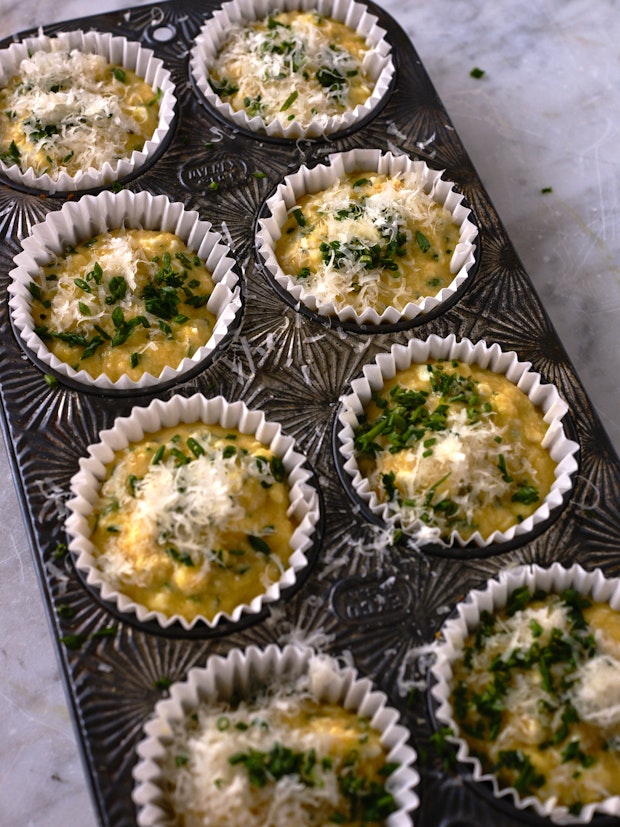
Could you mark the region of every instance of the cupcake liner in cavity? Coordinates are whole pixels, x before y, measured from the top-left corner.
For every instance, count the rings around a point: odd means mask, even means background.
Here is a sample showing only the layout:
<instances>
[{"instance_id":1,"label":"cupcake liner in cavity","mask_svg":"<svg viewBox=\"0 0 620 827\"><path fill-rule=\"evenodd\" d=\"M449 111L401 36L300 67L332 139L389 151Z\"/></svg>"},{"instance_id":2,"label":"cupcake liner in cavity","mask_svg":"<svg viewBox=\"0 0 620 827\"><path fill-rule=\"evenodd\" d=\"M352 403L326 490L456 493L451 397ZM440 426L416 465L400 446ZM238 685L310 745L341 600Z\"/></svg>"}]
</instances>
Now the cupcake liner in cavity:
<instances>
[{"instance_id":1,"label":"cupcake liner in cavity","mask_svg":"<svg viewBox=\"0 0 620 827\"><path fill-rule=\"evenodd\" d=\"M476 262L476 240L479 232L471 219L471 212L463 203L463 196L456 192L453 183L443 180L441 171L431 170L424 161L414 161L405 155L396 155L376 149L356 149L341 153L334 153L328 157L329 163L310 168L303 166L296 172L286 177L265 204L271 214L259 220L257 247L267 269L279 286L288 291L294 301L301 302L312 312L344 322L370 326L391 325L413 319L436 308L455 294L468 277ZM282 229L295 205L303 195L324 190L346 175L358 172L375 172L387 175L406 175L426 196L449 211L460 230L460 237L450 262L451 283L437 293L406 304L402 310L390 306L380 313L371 306L360 312L350 305L337 308L333 301L322 301L283 270L275 255L276 245L282 234Z\"/></svg>"},{"instance_id":2,"label":"cupcake liner in cavity","mask_svg":"<svg viewBox=\"0 0 620 827\"><path fill-rule=\"evenodd\" d=\"M190 53L190 68L197 86L207 101L225 119L244 129L273 137L293 140L331 135L352 127L361 122L375 110L387 94L394 72L394 66L391 56L391 46L385 38L386 31L377 25L377 17L369 12L365 5L351 0L286 0L282 4L269 0L229 0L213 13L202 28ZM276 119L266 124L260 115L249 117L245 110L236 111L216 94L209 83L209 72L232 27L249 24L265 18L275 11L296 11L315 11L346 25L365 38L368 48L362 66L374 84L373 92L364 103L337 116L316 116L305 126L294 120L285 124Z\"/></svg>"},{"instance_id":3,"label":"cupcake liner in cavity","mask_svg":"<svg viewBox=\"0 0 620 827\"><path fill-rule=\"evenodd\" d=\"M569 409L553 385L543 383L540 375L530 370L532 363L520 362L516 353L502 351L498 344L489 345L483 341L474 343L467 339L459 339L453 334L445 338L432 334L425 340L411 339L407 345L393 345L390 352L379 355L374 363L364 366L362 378L354 379L351 384L351 391L341 398L342 406L339 415L338 450L355 496L387 524L404 530L411 540L421 546L431 543L447 545L486 547L524 536L550 517L553 511L560 508L572 486L571 476L577 469L576 455L579 445L567 438L562 422ZM382 503L359 468L354 445L355 432L365 407L371 400L373 393L379 391L387 380L416 363L422 364L433 359L446 360L454 359L502 374L527 395L533 404L543 412L548 427L542 443L556 464L554 481L548 494L540 506L527 518L504 531L495 531L485 538L477 531L465 540L455 529L448 538L439 538L439 531L419 522L405 529L387 503Z\"/></svg>"},{"instance_id":4,"label":"cupcake liner in cavity","mask_svg":"<svg viewBox=\"0 0 620 827\"><path fill-rule=\"evenodd\" d=\"M214 629L221 620L236 622L243 616L259 613L265 604L278 600L282 591L295 585L298 573L309 564L307 554L314 544L316 526L319 519L319 496L311 481L311 473L302 454L296 452L293 438L283 435L280 424L268 421L261 411L249 409L242 401L231 403L220 396L209 399L199 393L188 398L174 395L167 403L155 399L145 408L134 408L129 416L116 419L112 428L100 432L100 441L88 447L89 457L80 459L80 469L71 480L72 497L67 504L69 514L65 525L70 538L69 549L76 558L76 566L84 575L88 584L98 589L103 600L115 603L121 612L134 614L140 622L155 620L163 629L179 622L186 630L200 624ZM138 604L111 584L98 566L88 518L96 507L100 486L106 476L106 464L112 460L115 452L163 428L200 422L238 429L241 433L253 435L281 460L289 487L289 504L287 513L298 522L290 541L291 555L279 580L268 587L248 604L239 605L230 613L219 612L211 619L199 616L189 620L179 615L167 615Z\"/></svg>"},{"instance_id":5,"label":"cupcake liner in cavity","mask_svg":"<svg viewBox=\"0 0 620 827\"><path fill-rule=\"evenodd\" d=\"M451 699L455 662L463 656L464 640L479 627L483 613L493 614L506 608L508 598L516 589L527 587L532 594L539 590L543 592L561 594L568 589L575 590L579 595L595 601L609 604L613 610L620 611L620 581L616 578L606 578L599 568L589 572L576 564L567 569L558 562L547 568L532 564L502 571L482 589L471 591L442 628L440 640L435 650L436 658L431 670L432 682L431 694L436 706L434 714L437 724L453 730L448 740L458 746L457 758L470 769L474 780L488 783L494 797L508 799L520 810L532 810L539 816L549 818L551 822L562 825L590 823L597 815L620 817L620 796L614 796L596 803L585 804L579 813L570 813L568 806L560 806L554 798L543 800L534 795L523 796L513 787L501 786L495 774L484 771L480 761L471 751L466 741L458 735L459 727L455 720Z\"/></svg>"},{"instance_id":6,"label":"cupcake liner in cavity","mask_svg":"<svg viewBox=\"0 0 620 827\"><path fill-rule=\"evenodd\" d=\"M160 827L177 823L170 799L170 780L166 773L166 764L178 733L185 721L199 709L251 699L257 693L275 693L281 690L303 691L319 701L341 705L347 710L369 719L371 727L381 733L381 742L387 753L387 761L401 765L390 776L387 787L395 799L397 810L388 816L385 822L388 827L409 827L412 823L411 813L420 804L415 789L419 781L419 775L413 766L416 759L415 751L407 745L409 733L398 721L398 712L387 705L387 697L383 692L375 690L368 679L360 679L355 669L342 666L333 658L306 648L290 645L280 648L274 644L262 650L252 645L245 650L233 649L225 658L217 655L209 658L205 667L191 669L186 680L172 685L169 698L158 703L153 717L145 726L145 737L137 746L139 759L133 773L136 782L132 796L138 809L137 823L141 827Z\"/></svg>"},{"instance_id":7,"label":"cupcake liner in cavity","mask_svg":"<svg viewBox=\"0 0 620 827\"><path fill-rule=\"evenodd\" d=\"M101 55L111 64L119 65L134 72L153 88L153 96L159 96L159 116L157 128L141 150L134 150L128 157L106 162L99 168L92 167L81 170L74 175L62 171L52 176L46 173L37 176L32 168L22 172L17 164L8 164L0 159L0 169L11 181L29 188L42 190L49 193L77 191L103 186L127 177L156 155L171 130L176 102L175 92L170 73L152 51L143 47L137 42L128 40L124 37L93 31L62 32L52 37L41 34L12 44L0 52L0 87L4 86L18 72L21 61L37 52L56 52L77 50L81 52Z\"/></svg>"},{"instance_id":8,"label":"cupcake liner in cavity","mask_svg":"<svg viewBox=\"0 0 620 827\"><path fill-rule=\"evenodd\" d=\"M186 210L183 204L169 201L164 195L154 196L147 192L133 193L127 189L118 193L102 192L96 196L86 195L76 202L66 202L59 211L49 213L44 221L34 226L30 235L22 241L23 251L14 258L15 268L10 272L11 281L8 288L12 320L26 347L39 362L75 383L104 391L123 391L144 389L170 382L195 370L199 364L212 354L227 335L241 310L241 296L239 279L233 269L235 262L227 245L223 243L220 234L212 230L210 223L200 220L197 212ZM210 339L190 357L185 357L176 367L166 366L157 377L146 372L138 381L123 375L114 382L104 374L94 378L83 369L77 370L54 355L35 331L35 324L32 316L30 284L39 269L51 263L69 247L87 241L95 235L118 228L134 228L170 232L179 237L205 264L216 284L206 307L217 319Z\"/></svg>"}]
</instances>

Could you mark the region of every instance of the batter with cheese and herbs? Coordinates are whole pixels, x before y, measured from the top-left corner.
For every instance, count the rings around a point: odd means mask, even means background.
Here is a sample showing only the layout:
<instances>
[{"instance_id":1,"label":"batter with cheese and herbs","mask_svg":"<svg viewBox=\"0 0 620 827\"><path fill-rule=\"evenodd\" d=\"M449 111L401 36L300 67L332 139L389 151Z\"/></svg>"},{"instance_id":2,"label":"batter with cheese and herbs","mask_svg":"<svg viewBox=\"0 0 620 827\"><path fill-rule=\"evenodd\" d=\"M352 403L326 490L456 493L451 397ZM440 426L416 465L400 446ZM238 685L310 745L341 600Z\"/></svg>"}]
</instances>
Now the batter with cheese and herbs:
<instances>
[{"instance_id":1,"label":"batter with cheese and herbs","mask_svg":"<svg viewBox=\"0 0 620 827\"><path fill-rule=\"evenodd\" d=\"M319 303L332 302L337 310L350 305L359 313L370 307L380 314L390 306L402 311L409 302L415 302L426 296L433 296L453 281L450 262L460 236L460 230L447 209L434 201L423 189L416 177L401 173L393 175L359 171L340 179L325 190L304 195L291 210L275 249L276 258L283 271L306 292L315 296Z\"/></svg>"},{"instance_id":2,"label":"batter with cheese and herbs","mask_svg":"<svg viewBox=\"0 0 620 827\"><path fill-rule=\"evenodd\" d=\"M146 372L158 377L166 365L176 368L185 357L190 357L211 338L216 318L206 307L215 285L203 261L172 233L139 229L117 229L99 235L67 251L51 264L44 267L30 286L32 297L31 310L35 331L54 355L77 370L84 370L94 378L104 373L113 382L125 375L138 381Z\"/></svg>"},{"instance_id":3,"label":"batter with cheese and herbs","mask_svg":"<svg viewBox=\"0 0 620 827\"><path fill-rule=\"evenodd\" d=\"M115 588L141 605L169 616L177 614L189 620L201 615L211 621L218 612L232 612L237 606L248 603L279 579L292 553L290 541L297 522L286 514L291 501L283 462L252 436L215 425L194 424L165 428L116 453L110 464L91 518L96 565Z\"/></svg>"},{"instance_id":4,"label":"batter with cheese and herbs","mask_svg":"<svg viewBox=\"0 0 620 827\"><path fill-rule=\"evenodd\" d=\"M380 392L375 393L356 431L354 444L361 473L367 477L380 502L388 504L390 512L407 531L416 525L432 529L439 536L446 537L454 530L467 539L477 530L484 539L497 530L504 531L529 516L542 504L554 480L555 463L542 443L547 427L542 413L521 390L504 376L474 365L445 360L413 365L386 382Z\"/></svg>"},{"instance_id":5,"label":"batter with cheese and herbs","mask_svg":"<svg viewBox=\"0 0 620 827\"><path fill-rule=\"evenodd\" d=\"M482 762L484 770L497 775L501 785L514 787L521 796L533 795L544 801L552 797L576 816L586 804L620 794L620 615L607 604L594 602L570 588L561 594L531 593L526 585L510 593L506 609L496 614L482 612L479 627L467 638L453 671L452 707L460 735Z\"/></svg>"},{"instance_id":6,"label":"batter with cheese and herbs","mask_svg":"<svg viewBox=\"0 0 620 827\"><path fill-rule=\"evenodd\" d=\"M236 111L244 110L250 118L260 116L266 125L276 120L285 125L294 120L306 128L315 118L337 116L365 102L371 94L374 84L367 75L362 64L368 48L364 38L344 24L311 11L277 11L264 19L245 25L234 26L209 71L209 83L213 91Z\"/></svg>"},{"instance_id":7,"label":"batter with cheese and herbs","mask_svg":"<svg viewBox=\"0 0 620 827\"><path fill-rule=\"evenodd\" d=\"M233 706L225 705L203 706L176 731L167 774L171 792L170 796L176 819L171 823L185 827L305 827L332 824L345 824L354 827L380 825L396 807L393 796L385 789L386 778L398 767L388 762L378 733L366 719L337 705L317 701L311 694L280 694Z\"/></svg>"},{"instance_id":8,"label":"batter with cheese and herbs","mask_svg":"<svg viewBox=\"0 0 620 827\"><path fill-rule=\"evenodd\" d=\"M38 177L45 173L56 179L61 172L71 175L128 157L135 150L140 150L156 130L159 118L159 94L133 71L108 63L102 55L70 51L39 51L21 61L17 72L0 91L0 158L8 165L17 164L22 172L32 169Z\"/></svg>"}]
</instances>

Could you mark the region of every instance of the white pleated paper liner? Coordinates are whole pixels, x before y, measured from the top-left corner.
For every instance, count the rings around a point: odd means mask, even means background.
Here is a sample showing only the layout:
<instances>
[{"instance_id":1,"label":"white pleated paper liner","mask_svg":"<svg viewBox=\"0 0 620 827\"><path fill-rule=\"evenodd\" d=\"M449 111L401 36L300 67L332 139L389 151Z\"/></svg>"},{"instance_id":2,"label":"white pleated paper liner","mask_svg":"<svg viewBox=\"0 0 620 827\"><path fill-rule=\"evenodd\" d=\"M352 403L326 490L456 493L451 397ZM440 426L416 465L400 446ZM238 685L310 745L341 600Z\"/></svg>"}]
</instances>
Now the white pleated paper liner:
<instances>
[{"instance_id":1,"label":"white pleated paper liner","mask_svg":"<svg viewBox=\"0 0 620 827\"><path fill-rule=\"evenodd\" d=\"M78 31L62 32L52 37L40 34L12 44L7 48L0 51L0 87L5 85L18 72L21 61L38 51L53 52L77 50L81 52L101 55L111 64L119 65L134 72L153 88L153 96L158 96L159 116L157 128L141 149L132 151L128 157L106 161L100 168L90 167L71 174L61 170L51 175L45 173L37 175L31 167L23 172L18 165L0 160L0 170L13 182L27 188L53 193L85 190L103 186L128 177L158 155L170 133L175 115L176 98L174 85L169 72L152 51L143 47L137 42L107 33Z\"/></svg>"},{"instance_id":2,"label":"white pleated paper liner","mask_svg":"<svg viewBox=\"0 0 620 827\"><path fill-rule=\"evenodd\" d=\"M328 163L309 168L305 166L285 178L265 204L269 214L258 221L257 248L267 270L279 286L290 295L292 303L302 303L310 312L346 325L380 329L415 319L436 309L453 297L466 281L476 265L478 230L472 219L472 212L463 202L463 196L456 191L454 183L444 180L442 171L432 170L425 162L375 149L354 149L349 151L328 155ZM303 195L324 190L346 175L358 172L375 172L389 176L402 174L426 195L449 211L460 231L460 236L450 261L451 283L437 293L407 303L401 310L391 305L380 313L371 306L360 312L350 305L337 307L333 301L322 301L304 285L283 270L275 254L276 245L291 211Z\"/></svg>"},{"instance_id":3,"label":"white pleated paper liner","mask_svg":"<svg viewBox=\"0 0 620 827\"><path fill-rule=\"evenodd\" d=\"M68 514L66 528L70 538L69 549L74 556L77 569L84 575L87 584L100 592L101 599L115 605L121 613L134 615L140 623L156 622L163 630L177 623L184 629L199 627L214 629L221 623L235 623L249 615L258 615L265 605L279 599L283 591L295 585L298 576L308 565L308 555L315 541L316 527L320 517L320 498L311 481L312 475L304 456L295 450L294 439L283 434L280 424L267 420L262 411L249 409L242 401L230 402L220 396L209 399L200 394L187 397L175 396L165 402L155 398L147 407L135 407L129 416L116 418L112 428L99 433L100 441L88 447L88 457L80 459L79 470L71 480L70 488L72 496L67 503ZM211 619L200 616L190 620L178 615L167 615L138 604L109 581L97 564L96 552L90 537L89 517L96 506L100 485L105 478L106 466L114 457L114 453L161 429L184 423L202 423L238 429L241 433L253 435L264 444L282 461L289 487L289 515L294 517L298 524L290 540L291 555L279 580L269 586L249 603L237 606L231 613L219 612Z\"/></svg>"},{"instance_id":4,"label":"white pleated paper liner","mask_svg":"<svg viewBox=\"0 0 620 827\"><path fill-rule=\"evenodd\" d=\"M15 256L8 289L12 321L27 350L44 369L48 368L70 384L87 389L124 393L164 386L196 372L224 341L240 315L242 306L240 280L234 269L236 262L220 234L212 230L210 222L202 221L196 211L187 211L181 202L172 202L162 195L154 196L147 192L133 193L127 189L116 193L105 191L95 195L85 195L78 201L65 203L60 210L49 213L44 221L34 226L29 236L22 241L23 251ZM36 273L73 245L86 242L95 235L119 228L134 228L170 232L179 237L205 263L216 285L205 308L217 316L210 339L190 357L186 357L177 365L164 367L158 376L146 372L137 381L124 374L114 381L104 374L94 378L83 369L77 370L54 355L35 331L35 323L32 316L30 285Z\"/></svg>"},{"instance_id":5,"label":"white pleated paper liner","mask_svg":"<svg viewBox=\"0 0 620 827\"><path fill-rule=\"evenodd\" d=\"M597 602L607 603L616 611L620 611L620 581L616 578L607 578L599 568L588 572L576 563L567 569L558 562L547 568L532 564L502 571L483 588L470 592L442 628L435 661L431 669L432 686L431 693L435 707L434 718L439 726L451 728L453 733L448 740L458 746L457 759L470 770L474 781L500 802L514 805L526 819L530 812L559 825L597 823L597 817L608 816L620 818L620 796L615 796L584 806L578 814L569 812L568 807L558 805L554 798L543 800L534 795L522 796L514 787L500 786L495 775L484 771L479 759L471 753L465 740L459 737L459 727L455 720L450 698L453 687L453 664L463 655L463 641L479 626L482 612L492 613L505 609L508 596L518 588L527 586L532 594L538 590L560 594L567 589L573 589L580 595ZM601 823L608 824L608 820L604 817Z\"/></svg>"},{"instance_id":6,"label":"white pleated paper liner","mask_svg":"<svg viewBox=\"0 0 620 827\"><path fill-rule=\"evenodd\" d=\"M201 29L190 52L190 69L197 87L207 101L226 121L251 132L288 140L326 136L352 128L370 116L386 97L394 74L394 66L391 56L391 46L385 38L386 32L377 23L378 19L364 4L350 0L285 0L281 3L274 0L229 0L213 13ZM232 26L249 24L265 18L274 11L314 11L343 23L365 38L368 48L362 66L375 86L366 101L336 116L312 115L303 123L297 119L285 122L275 119L266 123L260 115L249 117L245 110L236 111L213 91L209 83L209 72L225 42Z\"/></svg>"},{"instance_id":7,"label":"white pleated paper liner","mask_svg":"<svg viewBox=\"0 0 620 827\"><path fill-rule=\"evenodd\" d=\"M524 538L562 506L572 488L572 476L577 468L578 444L567 437L562 420L568 412L568 407L552 384L543 383L540 375L530 369L532 363L519 361L516 353L502 350L498 344L487 344L484 340L474 343L466 338L458 339L453 333L445 338L432 334L426 340L410 339L407 345L394 344L389 352L377 355L376 361L363 367L363 376L352 381L350 391L341 398L341 407L336 424L336 447L342 466L342 475L356 500L365 505L371 513L386 525L402 531L419 547L435 545L456 549L462 547L492 550L493 546ZM404 527L390 508L390 502L382 503L359 468L354 447L354 436L365 406L369 404L373 393L379 391L387 381L414 364L422 364L434 359L449 360L455 359L468 364L473 364L503 375L528 396L532 403L542 411L544 420L548 425L542 444L556 464L554 481L548 494L540 505L531 515L504 531L496 530L485 538L477 531L465 540L455 529L447 537L439 537L439 531L419 521Z\"/></svg>"},{"instance_id":8,"label":"white pleated paper liner","mask_svg":"<svg viewBox=\"0 0 620 827\"><path fill-rule=\"evenodd\" d=\"M225 657L216 655L209 658L204 668L192 668L184 681L172 685L169 698L158 703L153 716L144 727L145 737L137 746L138 760L133 772L135 782L133 798L138 810L138 827L166 827L179 823L173 812L166 769L174 739L173 732L198 709L229 701L250 700L255 693L298 686L318 700L341 705L347 710L370 719L370 726L379 732L389 762L401 765L391 775L386 786L395 799L397 808L385 821L386 827L409 827L413 824L412 813L420 805L415 789L419 782L419 775L414 766L417 753L408 745L409 731L400 724L398 712L387 704L387 696L374 688L370 680L359 677L355 668L342 666L333 658L296 645L288 645L282 648L272 644L263 649L251 646L244 650L235 648Z\"/></svg>"}]
</instances>

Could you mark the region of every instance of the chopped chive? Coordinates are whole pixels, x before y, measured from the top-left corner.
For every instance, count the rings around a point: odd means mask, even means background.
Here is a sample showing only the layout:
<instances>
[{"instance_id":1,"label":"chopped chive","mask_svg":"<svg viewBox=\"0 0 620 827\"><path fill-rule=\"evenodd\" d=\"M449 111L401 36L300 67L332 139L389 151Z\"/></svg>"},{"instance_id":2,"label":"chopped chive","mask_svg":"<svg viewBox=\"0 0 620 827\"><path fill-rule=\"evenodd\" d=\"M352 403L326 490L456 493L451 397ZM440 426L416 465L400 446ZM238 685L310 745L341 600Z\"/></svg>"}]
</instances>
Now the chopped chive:
<instances>
[{"instance_id":1,"label":"chopped chive","mask_svg":"<svg viewBox=\"0 0 620 827\"><path fill-rule=\"evenodd\" d=\"M179 448L174 447L170 449L170 453L174 456L177 466L185 465L190 461L186 454L184 454Z\"/></svg>"},{"instance_id":2,"label":"chopped chive","mask_svg":"<svg viewBox=\"0 0 620 827\"><path fill-rule=\"evenodd\" d=\"M297 207L292 210L291 212L297 223L301 227L306 227L306 219L301 209Z\"/></svg>"},{"instance_id":3,"label":"chopped chive","mask_svg":"<svg viewBox=\"0 0 620 827\"><path fill-rule=\"evenodd\" d=\"M284 465L282 461L279 457L273 456L270 462L271 470L275 480L278 482L280 482L284 480L286 476L286 471Z\"/></svg>"},{"instance_id":4,"label":"chopped chive","mask_svg":"<svg viewBox=\"0 0 620 827\"><path fill-rule=\"evenodd\" d=\"M427 237L420 231L416 229L415 238L418 245L422 253L426 253L430 248L430 243Z\"/></svg>"},{"instance_id":5,"label":"chopped chive","mask_svg":"<svg viewBox=\"0 0 620 827\"><path fill-rule=\"evenodd\" d=\"M76 650L80 648L86 642L87 638L85 635L75 634L73 635L67 635L60 638L60 642L65 645L67 649Z\"/></svg>"},{"instance_id":6,"label":"chopped chive","mask_svg":"<svg viewBox=\"0 0 620 827\"><path fill-rule=\"evenodd\" d=\"M165 445L160 445L152 459L151 464L155 465L160 463L163 459L165 452Z\"/></svg>"},{"instance_id":7,"label":"chopped chive","mask_svg":"<svg viewBox=\"0 0 620 827\"><path fill-rule=\"evenodd\" d=\"M61 559L66 556L68 550L67 543L59 542L54 550L52 554L53 559Z\"/></svg>"},{"instance_id":8,"label":"chopped chive","mask_svg":"<svg viewBox=\"0 0 620 827\"><path fill-rule=\"evenodd\" d=\"M512 482L513 478L508 474L505 458L503 453L500 453L498 459L498 467L502 475L503 480L508 483Z\"/></svg>"},{"instance_id":9,"label":"chopped chive","mask_svg":"<svg viewBox=\"0 0 620 827\"><path fill-rule=\"evenodd\" d=\"M289 109L291 105L295 102L299 94L297 90L294 90L285 101L281 107L279 111L285 111Z\"/></svg>"},{"instance_id":10,"label":"chopped chive","mask_svg":"<svg viewBox=\"0 0 620 827\"><path fill-rule=\"evenodd\" d=\"M198 443L196 439L190 436L186 441L187 446L196 458L200 456L205 454L203 447Z\"/></svg>"},{"instance_id":11,"label":"chopped chive","mask_svg":"<svg viewBox=\"0 0 620 827\"><path fill-rule=\"evenodd\" d=\"M160 99L162 94L162 90L158 87L156 95L151 99L147 102L146 106L151 107L155 105Z\"/></svg>"},{"instance_id":12,"label":"chopped chive","mask_svg":"<svg viewBox=\"0 0 620 827\"><path fill-rule=\"evenodd\" d=\"M172 547L166 547L165 552L174 560L188 567L193 567L194 563L192 559L189 554L185 552L181 553Z\"/></svg>"},{"instance_id":13,"label":"chopped chive","mask_svg":"<svg viewBox=\"0 0 620 827\"><path fill-rule=\"evenodd\" d=\"M83 279L79 278L75 278L73 281L77 287L87 293L92 293L91 288L87 281Z\"/></svg>"},{"instance_id":14,"label":"chopped chive","mask_svg":"<svg viewBox=\"0 0 620 827\"><path fill-rule=\"evenodd\" d=\"M271 550L268 544L260 537L253 535L247 535L248 541L253 550L266 555L271 555Z\"/></svg>"}]
</instances>

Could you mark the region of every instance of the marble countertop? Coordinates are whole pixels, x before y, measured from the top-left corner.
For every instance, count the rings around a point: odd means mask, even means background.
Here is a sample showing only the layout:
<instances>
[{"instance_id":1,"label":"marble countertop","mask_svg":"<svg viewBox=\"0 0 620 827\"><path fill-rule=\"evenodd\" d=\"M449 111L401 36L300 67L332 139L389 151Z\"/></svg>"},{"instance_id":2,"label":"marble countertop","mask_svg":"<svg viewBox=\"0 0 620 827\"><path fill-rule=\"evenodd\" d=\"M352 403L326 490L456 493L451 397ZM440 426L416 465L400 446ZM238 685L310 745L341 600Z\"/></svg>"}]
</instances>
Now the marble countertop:
<instances>
[{"instance_id":1,"label":"marble countertop","mask_svg":"<svg viewBox=\"0 0 620 827\"><path fill-rule=\"evenodd\" d=\"M617 451L620 447L620 386L616 374L620 344L620 117L617 91L620 86L620 21L615 0L541 0L535 5L509 0L382 0L381 4L409 34L547 310ZM3 443L0 447L0 513L5 529L0 554L0 817L0 824L28 827L92 827L97 823L77 749L28 542ZM0 37L52 22L58 12L47 0L2 0ZM65 20L93 13L95 5L84 0L64 0L60 13ZM141 4L111 0L97 0L97 13ZM472 68L481 67L485 75L477 80L469 75Z\"/></svg>"}]
</instances>

